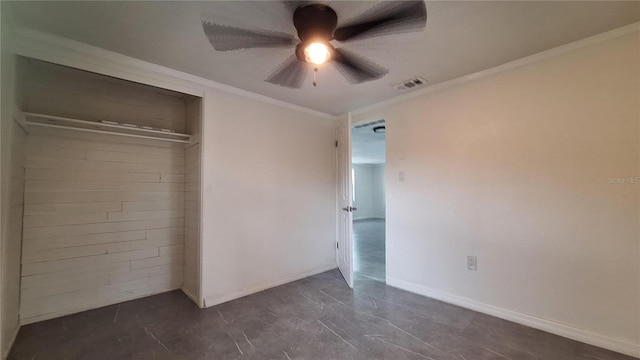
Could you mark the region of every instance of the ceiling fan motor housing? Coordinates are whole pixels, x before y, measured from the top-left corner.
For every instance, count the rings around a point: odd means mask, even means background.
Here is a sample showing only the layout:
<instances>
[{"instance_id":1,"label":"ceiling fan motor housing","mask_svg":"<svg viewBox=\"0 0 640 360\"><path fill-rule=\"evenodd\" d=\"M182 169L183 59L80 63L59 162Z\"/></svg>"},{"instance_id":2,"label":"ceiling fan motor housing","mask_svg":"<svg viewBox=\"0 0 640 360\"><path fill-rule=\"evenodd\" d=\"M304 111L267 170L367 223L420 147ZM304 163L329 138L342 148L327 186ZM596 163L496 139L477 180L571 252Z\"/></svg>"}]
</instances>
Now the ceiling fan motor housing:
<instances>
[{"instance_id":1,"label":"ceiling fan motor housing","mask_svg":"<svg viewBox=\"0 0 640 360\"><path fill-rule=\"evenodd\" d=\"M306 45L312 42L321 42L333 49L329 43L337 26L337 14L331 7L320 4L312 4L297 8L293 15L293 19L294 25L297 30L298 36L302 42L296 49L296 54L299 60L305 61L303 52Z\"/></svg>"}]
</instances>

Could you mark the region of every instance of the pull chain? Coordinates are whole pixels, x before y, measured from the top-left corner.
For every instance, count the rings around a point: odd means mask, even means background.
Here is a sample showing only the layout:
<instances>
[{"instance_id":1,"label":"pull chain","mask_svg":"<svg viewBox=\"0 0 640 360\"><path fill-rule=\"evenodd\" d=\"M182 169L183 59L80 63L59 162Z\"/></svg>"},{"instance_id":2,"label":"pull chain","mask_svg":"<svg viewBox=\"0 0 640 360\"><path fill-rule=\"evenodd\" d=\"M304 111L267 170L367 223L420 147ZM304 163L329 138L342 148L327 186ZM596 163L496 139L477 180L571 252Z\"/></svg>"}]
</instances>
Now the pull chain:
<instances>
[{"instance_id":1,"label":"pull chain","mask_svg":"<svg viewBox=\"0 0 640 360\"><path fill-rule=\"evenodd\" d=\"M313 84L314 87L317 87L317 81L316 77L318 69L317 67L314 67L314 71L313 76L314 79Z\"/></svg>"}]
</instances>

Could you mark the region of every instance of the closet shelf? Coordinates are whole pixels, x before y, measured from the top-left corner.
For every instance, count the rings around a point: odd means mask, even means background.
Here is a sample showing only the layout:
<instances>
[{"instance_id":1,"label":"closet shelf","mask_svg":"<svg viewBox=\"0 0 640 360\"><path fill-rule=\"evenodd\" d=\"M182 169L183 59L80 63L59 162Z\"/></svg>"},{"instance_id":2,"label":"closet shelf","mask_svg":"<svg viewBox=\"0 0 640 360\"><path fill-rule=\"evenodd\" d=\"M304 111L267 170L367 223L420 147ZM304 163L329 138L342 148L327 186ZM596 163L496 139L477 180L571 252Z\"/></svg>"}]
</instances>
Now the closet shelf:
<instances>
[{"instance_id":1,"label":"closet shelf","mask_svg":"<svg viewBox=\"0 0 640 360\"><path fill-rule=\"evenodd\" d=\"M52 128L76 131L106 134L120 136L140 138L181 143L191 143L191 135L173 132L136 127L132 126L76 119L37 113L19 111L18 122L26 129L30 127L35 127Z\"/></svg>"}]
</instances>

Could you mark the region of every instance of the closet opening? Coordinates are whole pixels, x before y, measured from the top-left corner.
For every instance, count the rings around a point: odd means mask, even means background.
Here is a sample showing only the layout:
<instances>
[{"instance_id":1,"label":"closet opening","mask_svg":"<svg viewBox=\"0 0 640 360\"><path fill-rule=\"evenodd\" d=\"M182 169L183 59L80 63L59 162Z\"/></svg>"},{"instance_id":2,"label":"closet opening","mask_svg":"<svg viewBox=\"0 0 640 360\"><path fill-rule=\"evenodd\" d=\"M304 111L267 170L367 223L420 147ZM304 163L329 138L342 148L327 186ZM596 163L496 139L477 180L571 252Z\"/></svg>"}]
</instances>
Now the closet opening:
<instances>
[{"instance_id":1,"label":"closet opening","mask_svg":"<svg viewBox=\"0 0 640 360\"><path fill-rule=\"evenodd\" d=\"M25 133L19 145L24 155L23 163L24 173L19 314L23 325L177 289L181 290L200 306L200 241L201 98L151 86L18 56L16 67L16 121Z\"/></svg>"}]
</instances>

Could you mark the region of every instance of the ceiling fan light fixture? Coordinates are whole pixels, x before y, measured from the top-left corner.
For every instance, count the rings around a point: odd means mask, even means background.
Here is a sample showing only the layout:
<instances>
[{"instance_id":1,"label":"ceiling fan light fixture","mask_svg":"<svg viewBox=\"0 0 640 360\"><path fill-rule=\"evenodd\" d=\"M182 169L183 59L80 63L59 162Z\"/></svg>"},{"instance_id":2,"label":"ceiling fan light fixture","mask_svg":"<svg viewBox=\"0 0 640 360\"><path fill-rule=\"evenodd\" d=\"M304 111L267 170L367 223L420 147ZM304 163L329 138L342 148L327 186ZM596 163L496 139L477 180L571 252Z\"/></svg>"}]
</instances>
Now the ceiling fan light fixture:
<instances>
[{"instance_id":1,"label":"ceiling fan light fixture","mask_svg":"<svg viewBox=\"0 0 640 360\"><path fill-rule=\"evenodd\" d=\"M305 46L304 51L304 57L306 62L316 65L320 65L324 63L330 59L332 54L330 47L325 44L321 42L312 42Z\"/></svg>"},{"instance_id":2,"label":"ceiling fan light fixture","mask_svg":"<svg viewBox=\"0 0 640 360\"><path fill-rule=\"evenodd\" d=\"M300 88L310 67L305 64L311 64L314 71L314 86L316 86L316 75L320 64L331 62L342 75L352 84L358 84L379 79L386 75L389 71L376 63L349 51L343 47L334 48L331 42L343 43L356 39L418 31L426 27L427 14L425 0L398 0L396 1L385 1L354 17L338 28L338 14L328 5L306 1L286 1L286 8L293 11L293 24L297 32L299 42L290 34L274 31L249 29L213 23L209 21L209 15L204 13L201 19L204 32L211 45L218 51L227 51L251 48L266 48L295 47L295 53L290 56L273 72L264 80L270 83L290 88Z\"/></svg>"}]
</instances>

